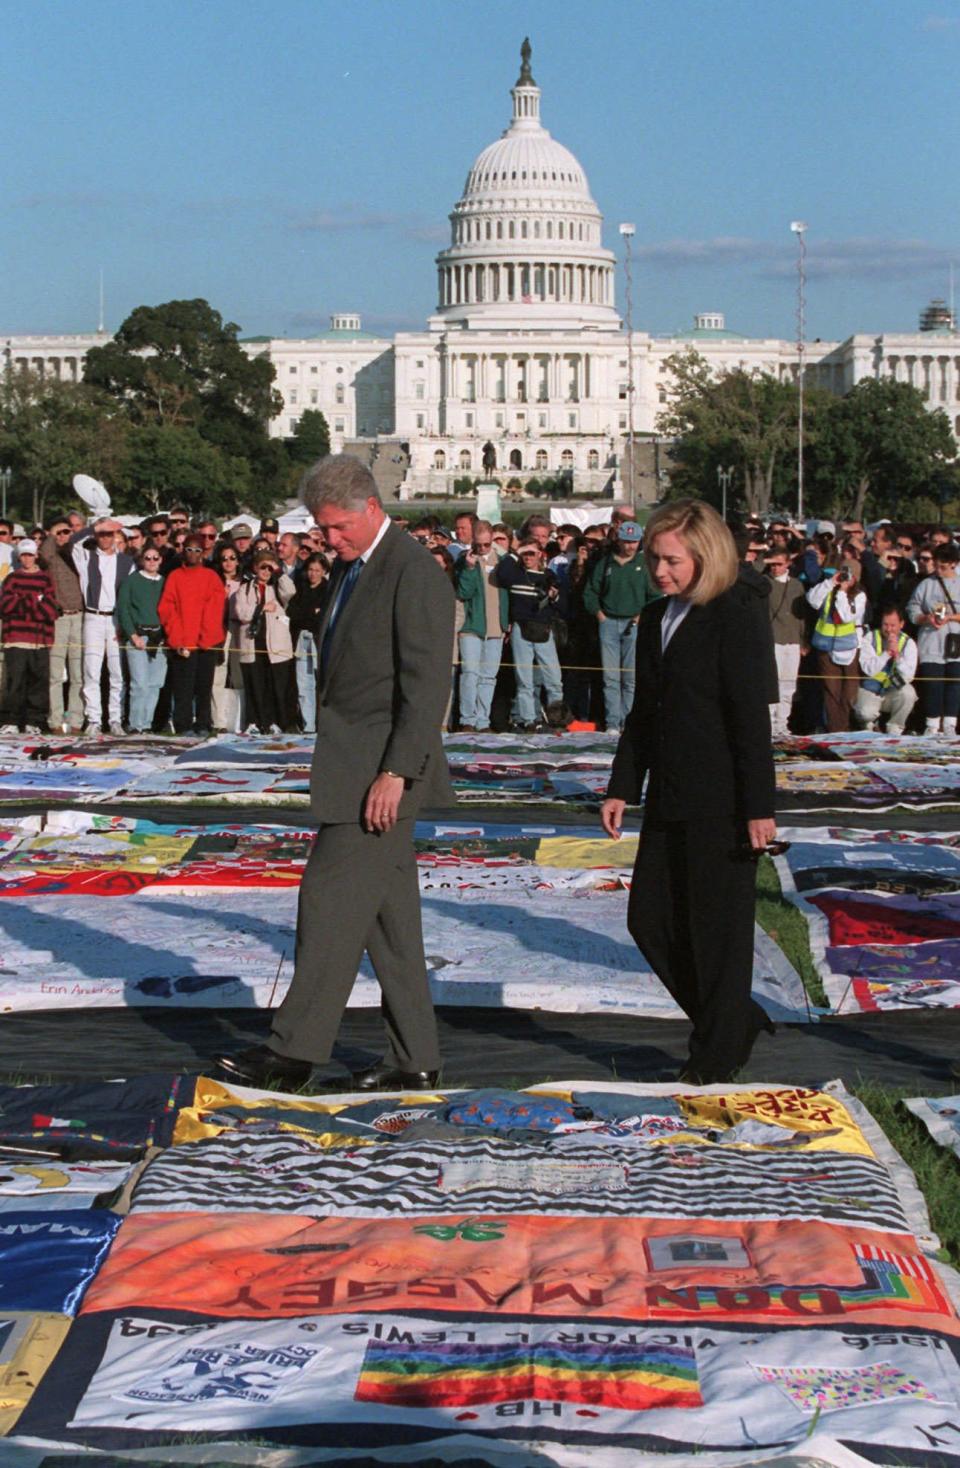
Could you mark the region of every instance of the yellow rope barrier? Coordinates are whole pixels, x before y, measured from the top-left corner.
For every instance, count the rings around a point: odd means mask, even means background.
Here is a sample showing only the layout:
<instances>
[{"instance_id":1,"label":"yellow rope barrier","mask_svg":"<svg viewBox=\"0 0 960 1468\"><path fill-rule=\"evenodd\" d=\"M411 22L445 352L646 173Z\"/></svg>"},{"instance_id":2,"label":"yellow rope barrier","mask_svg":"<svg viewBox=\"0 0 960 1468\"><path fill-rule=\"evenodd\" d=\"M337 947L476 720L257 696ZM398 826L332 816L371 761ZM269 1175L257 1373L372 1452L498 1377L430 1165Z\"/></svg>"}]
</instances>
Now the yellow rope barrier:
<instances>
[{"instance_id":1,"label":"yellow rope barrier","mask_svg":"<svg viewBox=\"0 0 960 1468\"><path fill-rule=\"evenodd\" d=\"M602 673L613 672L628 673L636 671L633 666L621 665L609 669L600 664L568 664L558 652L560 672L593 672ZM199 651L222 652L248 662L259 656L270 656L267 649L241 649L221 645L212 648L186 647L188 652ZM913 684L928 682L941 683L960 682L960 675L945 675L938 677L917 674L909 682ZM796 673L793 678L784 681L823 681L820 673ZM71 641L57 648L57 652L83 651L83 643ZM280 661L308 660L318 654L294 650L291 657ZM121 650L144 651L135 647L131 642L118 640L117 645ZM510 668L518 666L510 660L502 659L497 667ZM452 658L451 669L463 667L463 659ZM155 650L166 653L176 651L165 643ZM531 647L544 646L532 643ZM0 657L5 649L0 647ZM54 651L52 644L47 650ZM861 677L870 676L860 673Z\"/></svg>"}]
</instances>

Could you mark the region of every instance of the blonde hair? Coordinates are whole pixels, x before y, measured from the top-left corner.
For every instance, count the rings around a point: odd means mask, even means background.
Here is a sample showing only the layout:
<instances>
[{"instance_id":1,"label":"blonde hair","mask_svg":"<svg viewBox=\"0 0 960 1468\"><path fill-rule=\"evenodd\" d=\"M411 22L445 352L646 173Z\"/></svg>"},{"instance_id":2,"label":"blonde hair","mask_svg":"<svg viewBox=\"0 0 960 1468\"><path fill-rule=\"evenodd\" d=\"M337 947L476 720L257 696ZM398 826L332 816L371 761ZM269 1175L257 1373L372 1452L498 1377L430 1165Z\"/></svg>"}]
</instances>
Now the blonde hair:
<instances>
[{"instance_id":1,"label":"blonde hair","mask_svg":"<svg viewBox=\"0 0 960 1468\"><path fill-rule=\"evenodd\" d=\"M645 527L644 546L648 567L652 570L652 555L655 539L663 533L674 532L681 537L695 562L696 568L694 579L686 594L687 600L702 605L712 600L733 586L738 576L738 557L732 534L718 513L703 500L683 499L668 503L652 513Z\"/></svg>"}]
</instances>

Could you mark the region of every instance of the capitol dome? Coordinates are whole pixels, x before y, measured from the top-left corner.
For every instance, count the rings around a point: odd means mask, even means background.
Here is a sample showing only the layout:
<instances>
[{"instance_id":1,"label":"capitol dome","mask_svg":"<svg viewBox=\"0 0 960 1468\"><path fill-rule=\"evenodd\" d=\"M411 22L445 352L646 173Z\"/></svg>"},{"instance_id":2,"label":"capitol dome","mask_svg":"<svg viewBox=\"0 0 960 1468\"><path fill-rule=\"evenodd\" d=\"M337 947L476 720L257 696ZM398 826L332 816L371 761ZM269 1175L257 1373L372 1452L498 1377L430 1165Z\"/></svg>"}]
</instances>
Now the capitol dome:
<instances>
[{"instance_id":1,"label":"capitol dome","mask_svg":"<svg viewBox=\"0 0 960 1468\"><path fill-rule=\"evenodd\" d=\"M463 194L451 213L451 245L437 256L440 317L462 319L465 325L497 322L522 327L589 325L620 328L614 305L614 255L602 246L602 217L592 197L584 170L575 156L553 138L540 122L540 91L531 75L529 42L523 42L521 74L511 92L514 116L502 136L480 152L468 174Z\"/></svg>"}]
</instances>

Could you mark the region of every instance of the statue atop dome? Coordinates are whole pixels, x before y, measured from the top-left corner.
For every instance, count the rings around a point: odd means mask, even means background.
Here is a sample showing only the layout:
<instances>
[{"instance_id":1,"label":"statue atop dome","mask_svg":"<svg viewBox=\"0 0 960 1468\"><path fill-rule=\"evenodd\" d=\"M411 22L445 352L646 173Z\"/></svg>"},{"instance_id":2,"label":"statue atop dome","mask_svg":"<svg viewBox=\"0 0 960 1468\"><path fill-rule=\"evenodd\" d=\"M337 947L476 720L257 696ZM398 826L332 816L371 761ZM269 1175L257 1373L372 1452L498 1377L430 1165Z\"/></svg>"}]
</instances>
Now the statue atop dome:
<instances>
[{"instance_id":1,"label":"statue atop dome","mask_svg":"<svg viewBox=\"0 0 960 1468\"><path fill-rule=\"evenodd\" d=\"M528 37L525 37L520 49L521 59L521 71L516 86L536 86L530 67L532 48Z\"/></svg>"}]
</instances>

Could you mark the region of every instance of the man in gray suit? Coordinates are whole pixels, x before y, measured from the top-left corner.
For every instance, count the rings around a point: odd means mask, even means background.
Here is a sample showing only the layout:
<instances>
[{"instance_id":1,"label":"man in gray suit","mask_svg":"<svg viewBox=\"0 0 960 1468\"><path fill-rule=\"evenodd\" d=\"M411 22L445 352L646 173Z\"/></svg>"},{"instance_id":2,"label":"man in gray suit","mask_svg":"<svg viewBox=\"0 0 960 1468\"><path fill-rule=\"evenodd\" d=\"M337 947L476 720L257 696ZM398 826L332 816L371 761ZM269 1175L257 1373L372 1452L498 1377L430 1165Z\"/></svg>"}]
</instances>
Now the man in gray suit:
<instances>
[{"instance_id":1,"label":"man in gray suit","mask_svg":"<svg viewBox=\"0 0 960 1468\"><path fill-rule=\"evenodd\" d=\"M370 470L355 458L340 454L321 460L306 473L300 495L338 557L319 631L317 734L311 774L311 813L320 825L317 840L304 872L299 899L295 969L290 990L275 1014L269 1043L216 1058L221 1076L259 1086L272 1079L288 1086L306 1082L313 1066L327 1062L365 950L380 982L388 1048L383 1062L351 1077L353 1090L432 1088L437 1083L440 1064L437 1031L426 973L413 830L420 805L447 805L454 799L440 733L450 685L454 614L453 590L427 551L386 517Z\"/></svg>"}]
</instances>

